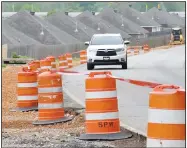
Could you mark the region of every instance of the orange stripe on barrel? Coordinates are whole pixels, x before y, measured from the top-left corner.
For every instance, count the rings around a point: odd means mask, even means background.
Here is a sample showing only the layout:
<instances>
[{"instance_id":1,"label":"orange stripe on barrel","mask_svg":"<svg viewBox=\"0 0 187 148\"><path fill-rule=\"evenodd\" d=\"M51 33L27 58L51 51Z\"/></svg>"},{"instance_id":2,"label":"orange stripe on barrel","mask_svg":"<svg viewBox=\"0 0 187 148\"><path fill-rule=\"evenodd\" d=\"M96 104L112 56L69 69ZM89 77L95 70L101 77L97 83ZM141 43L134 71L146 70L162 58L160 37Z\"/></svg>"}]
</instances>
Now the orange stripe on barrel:
<instances>
[{"instance_id":1,"label":"orange stripe on barrel","mask_svg":"<svg viewBox=\"0 0 187 148\"><path fill-rule=\"evenodd\" d=\"M23 95L21 96L30 95L37 95L38 93L38 88L37 87L33 87L25 88L21 87L23 88L17 88L17 95L19 96Z\"/></svg>"},{"instance_id":2,"label":"orange stripe on barrel","mask_svg":"<svg viewBox=\"0 0 187 148\"><path fill-rule=\"evenodd\" d=\"M64 109L63 108L60 108L56 109L40 109L38 116L38 119L41 120L50 120L62 118L64 115Z\"/></svg>"},{"instance_id":3,"label":"orange stripe on barrel","mask_svg":"<svg viewBox=\"0 0 187 148\"><path fill-rule=\"evenodd\" d=\"M150 93L150 105L149 103L150 108L165 109L180 110L184 110L186 108L185 103L186 105L185 101L186 103L185 96L185 92L183 92L177 91L176 93L170 92L160 93L154 92Z\"/></svg>"},{"instance_id":4,"label":"orange stripe on barrel","mask_svg":"<svg viewBox=\"0 0 187 148\"><path fill-rule=\"evenodd\" d=\"M47 72L40 74L40 76L38 78L38 83L39 87L45 87L58 86L62 86L61 75L57 75L56 73L52 74L49 73L51 72ZM51 74L49 76L45 76L48 74Z\"/></svg>"},{"instance_id":5,"label":"orange stripe on barrel","mask_svg":"<svg viewBox=\"0 0 187 148\"><path fill-rule=\"evenodd\" d=\"M105 91L110 90L116 90L116 83L115 79L111 78L103 78L105 79L101 78L97 78L93 79L87 79L86 82L86 91L99 90L103 91L107 90Z\"/></svg>"},{"instance_id":6,"label":"orange stripe on barrel","mask_svg":"<svg viewBox=\"0 0 187 148\"><path fill-rule=\"evenodd\" d=\"M60 93L46 94L48 93L44 94L46 95L40 94L38 96L38 102L41 103L54 103L63 102L63 95L64 94Z\"/></svg>"},{"instance_id":7,"label":"orange stripe on barrel","mask_svg":"<svg viewBox=\"0 0 187 148\"><path fill-rule=\"evenodd\" d=\"M109 133L115 133L120 132L119 119L112 119L108 120L88 120L85 122L86 126L86 133L93 133L91 134L98 133L102 133L100 134Z\"/></svg>"},{"instance_id":8,"label":"orange stripe on barrel","mask_svg":"<svg viewBox=\"0 0 187 148\"><path fill-rule=\"evenodd\" d=\"M151 138L159 139L172 140L185 140L185 130L186 132L185 124L164 124L152 123L148 123L148 129L150 129L147 134L148 137Z\"/></svg>"},{"instance_id":9,"label":"orange stripe on barrel","mask_svg":"<svg viewBox=\"0 0 187 148\"><path fill-rule=\"evenodd\" d=\"M30 83L37 82L37 74L33 72L19 72L18 75L18 83Z\"/></svg>"},{"instance_id":10,"label":"orange stripe on barrel","mask_svg":"<svg viewBox=\"0 0 187 148\"><path fill-rule=\"evenodd\" d=\"M111 98L109 99L105 98L107 99L101 98L102 99L96 98L98 99L90 99L86 100L86 112L88 113L92 112L96 113L103 112L101 113L108 112L114 112L118 111L118 105L117 98Z\"/></svg>"},{"instance_id":11,"label":"orange stripe on barrel","mask_svg":"<svg viewBox=\"0 0 187 148\"><path fill-rule=\"evenodd\" d=\"M23 100L25 101L17 101L17 107L21 108L25 108L29 107L38 106L38 100L31 100L27 101Z\"/></svg>"}]
</instances>

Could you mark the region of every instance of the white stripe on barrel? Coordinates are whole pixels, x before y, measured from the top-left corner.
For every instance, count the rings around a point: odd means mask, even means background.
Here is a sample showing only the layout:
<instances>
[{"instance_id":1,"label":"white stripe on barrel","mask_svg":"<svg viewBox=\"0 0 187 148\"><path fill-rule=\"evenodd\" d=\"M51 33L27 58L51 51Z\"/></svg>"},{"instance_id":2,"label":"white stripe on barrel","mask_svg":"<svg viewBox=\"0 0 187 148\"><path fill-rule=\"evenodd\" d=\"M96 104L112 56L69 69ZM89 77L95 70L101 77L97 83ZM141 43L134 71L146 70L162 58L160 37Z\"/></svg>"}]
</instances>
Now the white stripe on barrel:
<instances>
[{"instance_id":1,"label":"white stripe on barrel","mask_svg":"<svg viewBox=\"0 0 187 148\"><path fill-rule=\"evenodd\" d=\"M17 96L17 100L21 101L30 100L38 100L38 96L37 95L35 96Z\"/></svg>"},{"instance_id":2,"label":"white stripe on barrel","mask_svg":"<svg viewBox=\"0 0 187 148\"><path fill-rule=\"evenodd\" d=\"M184 147L185 143L185 140L169 140L155 139L147 138L147 147L166 147L170 148L171 147L176 147L174 148L179 147Z\"/></svg>"},{"instance_id":3,"label":"white stripe on barrel","mask_svg":"<svg viewBox=\"0 0 187 148\"><path fill-rule=\"evenodd\" d=\"M51 62L52 65L56 65L56 62Z\"/></svg>"},{"instance_id":4,"label":"white stripe on barrel","mask_svg":"<svg viewBox=\"0 0 187 148\"><path fill-rule=\"evenodd\" d=\"M87 57L87 55L80 55L80 57Z\"/></svg>"},{"instance_id":5,"label":"white stripe on barrel","mask_svg":"<svg viewBox=\"0 0 187 148\"><path fill-rule=\"evenodd\" d=\"M185 124L185 110L169 110L153 109L149 109L148 115L149 114L148 118L148 122L151 123L155 123L170 124Z\"/></svg>"},{"instance_id":6,"label":"white stripe on barrel","mask_svg":"<svg viewBox=\"0 0 187 148\"><path fill-rule=\"evenodd\" d=\"M80 61L86 62L88 60L82 60Z\"/></svg>"},{"instance_id":7,"label":"white stripe on barrel","mask_svg":"<svg viewBox=\"0 0 187 148\"><path fill-rule=\"evenodd\" d=\"M50 87L46 88L38 88L38 93L51 93L62 92L62 87Z\"/></svg>"},{"instance_id":8,"label":"white stripe on barrel","mask_svg":"<svg viewBox=\"0 0 187 148\"><path fill-rule=\"evenodd\" d=\"M58 62L60 63L67 63L67 61L65 60L61 61Z\"/></svg>"},{"instance_id":9,"label":"white stripe on barrel","mask_svg":"<svg viewBox=\"0 0 187 148\"><path fill-rule=\"evenodd\" d=\"M64 104L62 103L39 103L38 106L39 109L54 109L63 108L64 106Z\"/></svg>"},{"instance_id":10,"label":"white stripe on barrel","mask_svg":"<svg viewBox=\"0 0 187 148\"><path fill-rule=\"evenodd\" d=\"M42 66L41 69L51 69L53 67L51 66Z\"/></svg>"},{"instance_id":11,"label":"white stripe on barrel","mask_svg":"<svg viewBox=\"0 0 187 148\"><path fill-rule=\"evenodd\" d=\"M99 98L97 99L106 98L112 98L117 97L117 93L116 90L114 91L104 91L90 92L86 92L86 99L94 99L92 98L96 99Z\"/></svg>"},{"instance_id":12,"label":"white stripe on barrel","mask_svg":"<svg viewBox=\"0 0 187 148\"><path fill-rule=\"evenodd\" d=\"M37 87L38 85L38 83L36 82L32 83L17 83L17 87Z\"/></svg>"},{"instance_id":13,"label":"white stripe on barrel","mask_svg":"<svg viewBox=\"0 0 187 148\"><path fill-rule=\"evenodd\" d=\"M99 120L114 119L118 119L119 117L119 116L118 112L110 112L106 113L86 113L85 116L86 120Z\"/></svg>"}]
</instances>

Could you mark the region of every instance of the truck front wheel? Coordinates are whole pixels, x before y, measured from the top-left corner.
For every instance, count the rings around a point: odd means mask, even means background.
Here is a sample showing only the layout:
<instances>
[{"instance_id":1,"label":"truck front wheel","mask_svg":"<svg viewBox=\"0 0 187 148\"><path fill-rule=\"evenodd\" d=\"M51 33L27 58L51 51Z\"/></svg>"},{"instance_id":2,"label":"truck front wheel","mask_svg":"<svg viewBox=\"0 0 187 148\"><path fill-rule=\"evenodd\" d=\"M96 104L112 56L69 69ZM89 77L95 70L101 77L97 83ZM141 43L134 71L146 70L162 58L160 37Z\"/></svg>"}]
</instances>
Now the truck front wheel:
<instances>
[{"instance_id":1,"label":"truck front wheel","mask_svg":"<svg viewBox=\"0 0 187 148\"><path fill-rule=\"evenodd\" d=\"M90 63L87 63L87 70L93 70L94 69L94 65Z\"/></svg>"}]
</instances>

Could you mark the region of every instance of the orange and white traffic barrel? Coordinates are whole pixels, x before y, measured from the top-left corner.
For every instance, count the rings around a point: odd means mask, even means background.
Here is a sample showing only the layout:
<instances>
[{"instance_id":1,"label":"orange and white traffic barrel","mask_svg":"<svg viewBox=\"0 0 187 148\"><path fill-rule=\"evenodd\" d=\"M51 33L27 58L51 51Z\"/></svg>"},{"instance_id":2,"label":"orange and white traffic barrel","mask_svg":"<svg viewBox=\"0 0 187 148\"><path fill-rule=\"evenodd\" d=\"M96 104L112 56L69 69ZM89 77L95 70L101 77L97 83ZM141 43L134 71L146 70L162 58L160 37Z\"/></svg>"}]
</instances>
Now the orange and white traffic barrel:
<instances>
[{"instance_id":1,"label":"orange and white traffic barrel","mask_svg":"<svg viewBox=\"0 0 187 148\"><path fill-rule=\"evenodd\" d=\"M185 106L186 102L185 97L185 90L184 90L178 86L170 85L161 85L156 87L155 87L151 93L150 92L149 103L148 119L147 134L147 147L185 147L185 138L186 138L185 134L186 130L185 119Z\"/></svg>"},{"instance_id":2,"label":"orange and white traffic barrel","mask_svg":"<svg viewBox=\"0 0 187 148\"><path fill-rule=\"evenodd\" d=\"M86 130L85 128L86 133L81 135L79 139L86 140L97 139L110 140L114 140L128 138L132 136L132 134L130 133L121 132L120 129L120 122L118 112L118 105L117 96L116 85L116 81L115 79L108 76L108 74L112 75L111 74L110 72L91 72L86 80L85 84L86 88L86 97L85 122ZM104 77L96 77L97 75L101 76L104 75Z\"/></svg>"},{"instance_id":3,"label":"orange and white traffic barrel","mask_svg":"<svg viewBox=\"0 0 187 148\"><path fill-rule=\"evenodd\" d=\"M72 54L68 53L67 52L66 56L68 64L68 67L71 68L73 67L72 58Z\"/></svg>"},{"instance_id":4,"label":"orange and white traffic barrel","mask_svg":"<svg viewBox=\"0 0 187 148\"><path fill-rule=\"evenodd\" d=\"M52 67L51 65L51 61L48 59L44 59L40 60L40 72L50 71Z\"/></svg>"},{"instance_id":5,"label":"orange and white traffic barrel","mask_svg":"<svg viewBox=\"0 0 187 148\"><path fill-rule=\"evenodd\" d=\"M26 111L37 110L38 108L38 90L37 85L38 87L37 80L37 74L34 72L19 72L17 76L17 107L10 111Z\"/></svg>"},{"instance_id":6,"label":"orange and white traffic barrel","mask_svg":"<svg viewBox=\"0 0 187 148\"><path fill-rule=\"evenodd\" d=\"M58 57L59 59L59 69L67 69L68 68L68 64L67 60L66 55L62 55Z\"/></svg>"},{"instance_id":7,"label":"orange and white traffic barrel","mask_svg":"<svg viewBox=\"0 0 187 148\"><path fill-rule=\"evenodd\" d=\"M80 53L80 64L88 63L87 62L87 54L86 50L81 50Z\"/></svg>"},{"instance_id":8,"label":"orange and white traffic barrel","mask_svg":"<svg viewBox=\"0 0 187 148\"><path fill-rule=\"evenodd\" d=\"M144 53L146 53L150 51L148 44L145 44L143 47Z\"/></svg>"},{"instance_id":9,"label":"orange and white traffic barrel","mask_svg":"<svg viewBox=\"0 0 187 148\"><path fill-rule=\"evenodd\" d=\"M54 70L56 70L56 60L54 56L49 56L45 58L48 59L51 61L51 68L52 72Z\"/></svg>"},{"instance_id":10,"label":"orange and white traffic barrel","mask_svg":"<svg viewBox=\"0 0 187 148\"><path fill-rule=\"evenodd\" d=\"M48 72L44 72L38 75L38 112L39 112L38 116L38 120L33 122L34 125L39 125L50 124L72 120L72 117L67 117L63 115L65 115L64 108L64 103L62 90L62 86L61 75L56 73Z\"/></svg>"},{"instance_id":11,"label":"orange and white traffic barrel","mask_svg":"<svg viewBox=\"0 0 187 148\"><path fill-rule=\"evenodd\" d=\"M41 61L38 60L34 61L28 65L29 69L31 69L31 71L38 72L40 71L40 62Z\"/></svg>"},{"instance_id":12,"label":"orange and white traffic barrel","mask_svg":"<svg viewBox=\"0 0 187 148\"><path fill-rule=\"evenodd\" d=\"M135 47L134 50L134 55L138 55L139 53L139 48Z\"/></svg>"},{"instance_id":13,"label":"orange and white traffic barrel","mask_svg":"<svg viewBox=\"0 0 187 148\"><path fill-rule=\"evenodd\" d=\"M129 46L127 49L127 55L130 56L131 54L131 48Z\"/></svg>"}]
</instances>

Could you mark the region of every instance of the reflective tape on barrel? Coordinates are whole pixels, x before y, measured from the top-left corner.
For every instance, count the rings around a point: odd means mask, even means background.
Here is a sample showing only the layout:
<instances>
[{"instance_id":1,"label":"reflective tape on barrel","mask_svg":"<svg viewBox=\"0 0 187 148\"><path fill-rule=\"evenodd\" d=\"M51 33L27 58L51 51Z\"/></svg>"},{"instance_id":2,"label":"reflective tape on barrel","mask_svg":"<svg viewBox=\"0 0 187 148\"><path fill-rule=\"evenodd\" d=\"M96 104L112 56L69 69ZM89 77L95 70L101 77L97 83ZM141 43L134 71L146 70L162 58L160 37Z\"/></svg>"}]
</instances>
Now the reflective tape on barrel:
<instances>
[{"instance_id":1,"label":"reflective tape on barrel","mask_svg":"<svg viewBox=\"0 0 187 148\"><path fill-rule=\"evenodd\" d=\"M170 124L185 124L185 117L184 119L185 114L185 110L169 110L153 109L149 109L149 115L148 122L151 123L155 123Z\"/></svg>"},{"instance_id":2,"label":"reflective tape on barrel","mask_svg":"<svg viewBox=\"0 0 187 148\"><path fill-rule=\"evenodd\" d=\"M161 139L163 140L159 139L155 139L147 138L147 147L169 147L167 148L176 147L174 148L180 147L184 147L185 145L185 140L165 140Z\"/></svg>"},{"instance_id":3,"label":"reflective tape on barrel","mask_svg":"<svg viewBox=\"0 0 187 148\"><path fill-rule=\"evenodd\" d=\"M53 67L51 66L41 66L40 70L41 69L51 69Z\"/></svg>"},{"instance_id":4,"label":"reflective tape on barrel","mask_svg":"<svg viewBox=\"0 0 187 148\"><path fill-rule=\"evenodd\" d=\"M30 100L38 100L38 96L37 95L35 96L17 96L17 100L21 101Z\"/></svg>"},{"instance_id":5,"label":"reflective tape on barrel","mask_svg":"<svg viewBox=\"0 0 187 148\"><path fill-rule=\"evenodd\" d=\"M87 55L80 55L80 57L87 57Z\"/></svg>"},{"instance_id":6,"label":"reflective tape on barrel","mask_svg":"<svg viewBox=\"0 0 187 148\"><path fill-rule=\"evenodd\" d=\"M71 58L67 58L68 61L69 59L69 61L73 59Z\"/></svg>"},{"instance_id":7,"label":"reflective tape on barrel","mask_svg":"<svg viewBox=\"0 0 187 148\"><path fill-rule=\"evenodd\" d=\"M108 120L113 119L118 119L119 117L119 116L118 112L110 112L106 113L86 113L85 116L86 120L103 120L110 119Z\"/></svg>"},{"instance_id":8,"label":"reflective tape on barrel","mask_svg":"<svg viewBox=\"0 0 187 148\"><path fill-rule=\"evenodd\" d=\"M81 60L81 62L86 62L88 60Z\"/></svg>"},{"instance_id":9,"label":"reflective tape on barrel","mask_svg":"<svg viewBox=\"0 0 187 148\"><path fill-rule=\"evenodd\" d=\"M67 63L67 61L65 60L63 61L59 61L59 63Z\"/></svg>"},{"instance_id":10,"label":"reflective tape on barrel","mask_svg":"<svg viewBox=\"0 0 187 148\"><path fill-rule=\"evenodd\" d=\"M52 65L56 65L56 62L51 62Z\"/></svg>"},{"instance_id":11,"label":"reflective tape on barrel","mask_svg":"<svg viewBox=\"0 0 187 148\"><path fill-rule=\"evenodd\" d=\"M38 83L36 82L34 83L17 83L17 87L37 87L38 85Z\"/></svg>"},{"instance_id":12,"label":"reflective tape on barrel","mask_svg":"<svg viewBox=\"0 0 187 148\"><path fill-rule=\"evenodd\" d=\"M116 90L114 91L104 91L90 92L86 92L86 99L94 99L92 98L96 99L99 98L97 99L106 98L112 98L117 97L117 93Z\"/></svg>"},{"instance_id":13,"label":"reflective tape on barrel","mask_svg":"<svg viewBox=\"0 0 187 148\"><path fill-rule=\"evenodd\" d=\"M39 103L38 106L39 109L52 109L63 108L64 106L64 104L62 103Z\"/></svg>"},{"instance_id":14,"label":"reflective tape on barrel","mask_svg":"<svg viewBox=\"0 0 187 148\"><path fill-rule=\"evenodd\" d=\"M51 93L62 92L62 87L50 87L46 88L38 88L38 93Z\"/></svg>"}]
</instances>

